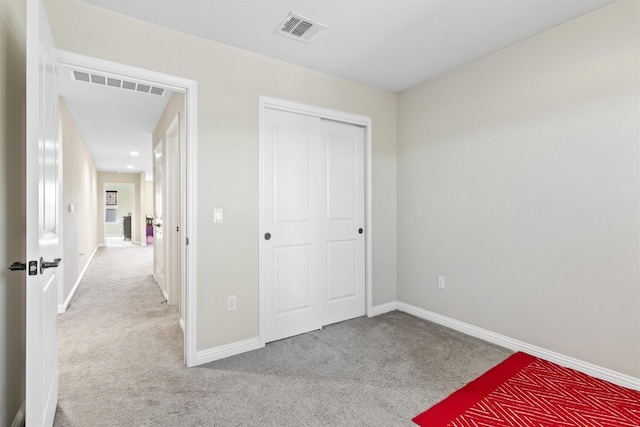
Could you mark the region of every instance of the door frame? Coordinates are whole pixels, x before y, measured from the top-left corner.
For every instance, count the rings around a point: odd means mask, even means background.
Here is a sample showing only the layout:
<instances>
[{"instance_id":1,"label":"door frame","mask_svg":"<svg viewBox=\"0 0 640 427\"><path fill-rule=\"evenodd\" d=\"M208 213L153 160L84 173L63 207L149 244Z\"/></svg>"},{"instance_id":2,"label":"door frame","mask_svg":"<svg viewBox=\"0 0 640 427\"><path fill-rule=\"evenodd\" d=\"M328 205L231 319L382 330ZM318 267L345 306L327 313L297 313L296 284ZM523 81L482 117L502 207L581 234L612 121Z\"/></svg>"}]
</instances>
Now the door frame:
<instances>
[{"instance_id":1,"label":"door frame","mask_svg":"<svg viewBox=\"0 0 640 427\"><path fill-rule=\"evenodd\" d=\"M365 315L372 316L372 289L373 285L372 246L373 227L372 216L372 121L370 117L319 107L260 95L259 100L259 232L258 236L259 268L259 342L261 347L265 347L265 339L264 334L266 318L265 301L263 252L260 247L265 229L262 221L264 200L264 175L265 171L264 158L264 137L263 133L264 125L264 115L266 109L273 109L322 118L364 127L365 135L365 201L364 209L365 223Z\"/></svg>"},{"instance_id":2,"label":"door frame","mask_svg":"<svg viewBox=\"0 0 640 427\"><path fill-rule=\"evenodd\" d=\"M184 123L186 137L184 143L186 166L181 172L186 187L184 193L185 201L183 207L185 214L181 219L181 228L184 232L185 240L180 244L181 258L185 260L184 267L184 294L181 298L184 302L184 362L187 367L196 366L197 340L197 252L197 224L196 220L197 206L197 97L197 82L192 80L144 69L61 50L55 50L55 62L60 65L89 72L106 73L124 78L130 78L173 91L185 93L185 114Z\"/></svg>"}]
</instances>

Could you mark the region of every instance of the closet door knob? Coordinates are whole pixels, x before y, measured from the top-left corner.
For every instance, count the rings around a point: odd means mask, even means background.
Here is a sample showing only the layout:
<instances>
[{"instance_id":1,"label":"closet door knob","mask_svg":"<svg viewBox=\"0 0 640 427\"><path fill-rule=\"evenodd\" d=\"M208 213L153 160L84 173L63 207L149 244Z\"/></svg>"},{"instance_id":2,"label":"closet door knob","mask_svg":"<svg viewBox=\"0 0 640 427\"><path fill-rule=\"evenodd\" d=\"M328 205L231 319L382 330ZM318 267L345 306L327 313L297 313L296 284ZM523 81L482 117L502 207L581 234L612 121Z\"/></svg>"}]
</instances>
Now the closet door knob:
<instances>
[{"instance_id":1,"label":"closet door knob","mask_svg":"<svg viewBox=\"0 0 640 427\"><path fill-rule=\"evenodd\" d=\"M267 240L270 240L271 236L271 234L269 233L265 233L264 237L266 241Z\"/></svg>"}]
</instances>

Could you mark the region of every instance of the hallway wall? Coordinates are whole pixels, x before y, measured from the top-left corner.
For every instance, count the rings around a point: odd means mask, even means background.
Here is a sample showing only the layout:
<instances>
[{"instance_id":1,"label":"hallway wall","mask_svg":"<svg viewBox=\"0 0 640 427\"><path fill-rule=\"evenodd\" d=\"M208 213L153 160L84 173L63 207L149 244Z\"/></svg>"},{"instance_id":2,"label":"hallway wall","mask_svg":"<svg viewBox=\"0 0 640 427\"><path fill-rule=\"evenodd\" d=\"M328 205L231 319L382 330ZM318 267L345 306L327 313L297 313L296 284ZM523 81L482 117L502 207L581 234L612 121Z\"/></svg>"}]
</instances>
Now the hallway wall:
<instances>
[{"instance_id":1,"label":"hallway wall","mask_svg":"<svg viewBox=\"0 0 640 427\"><path fill-rule=\"evenodd\" d=\"M62 255L63 283L59 290L59 305L63 307L81 274L89 262L98 242L96 217L97 201L97 171L89 153L62 97L59 106L59 119L60 148L62 152L62 195L59 208L62 221L63 251Z\"/></svg>"}]
</instances>

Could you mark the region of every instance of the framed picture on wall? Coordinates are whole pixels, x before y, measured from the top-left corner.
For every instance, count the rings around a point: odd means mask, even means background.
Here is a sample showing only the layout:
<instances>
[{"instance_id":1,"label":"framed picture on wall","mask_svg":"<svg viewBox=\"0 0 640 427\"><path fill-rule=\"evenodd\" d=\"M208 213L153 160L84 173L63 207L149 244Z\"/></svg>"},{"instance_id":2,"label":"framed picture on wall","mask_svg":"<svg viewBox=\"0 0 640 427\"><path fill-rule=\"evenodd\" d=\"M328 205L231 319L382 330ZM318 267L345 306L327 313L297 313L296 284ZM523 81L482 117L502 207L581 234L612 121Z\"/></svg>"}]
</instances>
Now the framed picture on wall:
<instances>
[{"instance_id":1,"label":"framed picture on wall","mask_svg":"<svg viewBox=\"0 0 640 427\"><path fill-rule=\"evenodd\" d=\"M117 191L108 191L110 190L106 191L106 205L117 205Z\"/></svg>"}]
</instances>

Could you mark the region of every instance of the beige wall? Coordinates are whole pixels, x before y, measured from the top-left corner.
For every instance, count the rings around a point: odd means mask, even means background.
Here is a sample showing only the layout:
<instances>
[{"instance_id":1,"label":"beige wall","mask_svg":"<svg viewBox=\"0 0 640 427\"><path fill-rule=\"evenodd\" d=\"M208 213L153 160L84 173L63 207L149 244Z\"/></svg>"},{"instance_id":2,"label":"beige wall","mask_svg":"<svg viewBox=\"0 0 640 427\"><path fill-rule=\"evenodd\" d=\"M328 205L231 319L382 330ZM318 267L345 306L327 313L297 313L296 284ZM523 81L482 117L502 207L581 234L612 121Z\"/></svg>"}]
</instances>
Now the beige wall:
<instances>
[{"instance_id":1,"label":"beige wall","mask_svg":"<svg viewBox=\"0 0 640 427\"><path fill-rule=\"evenodd\" d=\"M197 243L198 349L202 350L258 336L258 97L264 95L369 116L373 122L373 267L374 305L395 301L396 183L395 153L396 137L396 94L364 86L234 48L211 42L132 19L73 0L46 2L57 47L71 51L195 80L198 86L197 236L191 236ZM214 228L212 218L214 206L225 209L225 224ZM237 311L226 311L227 295L237 295Z\"/></svg>"},{"instance_id":2,"label":"beige wall","mask_svg":"<svg viewBox=\"0 0 640 427\"><path fill-rule=\"evenodd\" d=\"M25 201L24 191L26 183L25 160L26 68L26 1L1 0L0 5L0 219L0 409L0 425L11 425L25 398L25 293L26 277L24 272L10 272L5 268L15 261L25 261L26 254L25 241L26 224L25 219Z\"/></svg>"},{"instance_id":3,"label":"beige wall","mask_svg":"<svg viewBox=\"0 0 640 427\"><path fill-rule=\"evenodd\" d=\"M153 189L153 181L146 181L145 179L144 188L145 188L144 193L144 198L143 196L144 202L143 212L146 217L153 217L153 196L154 198Z\"/></svg>"},{"instance_id":4,"label":"beige wall","mask_svg":"<svg viewBox=\"0 0 640 427\"><path fill-rule=\"evenodd\" d=\"M569 356L636 377L640 377L639 120L639 4L636 0L623 0L398 94L398 300L403 302ZM446 291L436 289L437 275L446 276Z\"/></svg>"},{"instance_id":5,"label":"beige wall","mask_svg":"<svg viewBox=\"0 0 640 427\"><path fill-rule=\"evenodd\" d=\"M96 204L97 208L97 234L98 244L105 244L104 238L105 230L105 196L104 189L109 187L104 185L109 183L124 184L133 184L132 222L132 242L138 245L141 241L141 227L142 220L140 216L144 217L144 213L139 213L140 199L140 174L136 173L123 173L105 172L99 171L97 174L97 191L98 195Z\"/></svg>"},{"instance_id":6,"label":"beige wall","mask_svg":"<svg viewBox=\"0 0 640 427\"><path fill-rule=\"evenodd\" d=\"M140 245L146 245L146 202L147 196L146 192L147 188L146 181L146 173L143 171L138 174L139 197L136 201L136 209L138 213L138 218L140 233Z\"/></svg>"},{"instance_id":7,"label":"beige wall","mask_svg":"<svg viewBox=\"0 0 640 427\"><path fill-rule=\"evenodd\" d=\"M179 115L179 121L180 137L182 141L186 140L186 133L184 124L185 104L185 97L183 93L175 92L171 94L166 106L153 132L152 143L152 150L156 148L157 145L161 140L166 141L166 132L176 116Z\"/></svg>"},{"instance_id":8,"label":"beige wall","mask_svg":"<svg viewBox=\"0 0 640 427\"><path fill-rule=\"evenodd\" d=\"M62 153L62 198L60 204L60 215L62 219L63 265L63 285L61 289L59 304L63 304L68 297L81 273L88 263L97 245L97 202L98 198L96 169L73 119L65 103L61 98L59 109L60 121L59 132L61 136L60 144ZM72 213L68 207L73 206Z\"/></svg>"}]
</instances>

